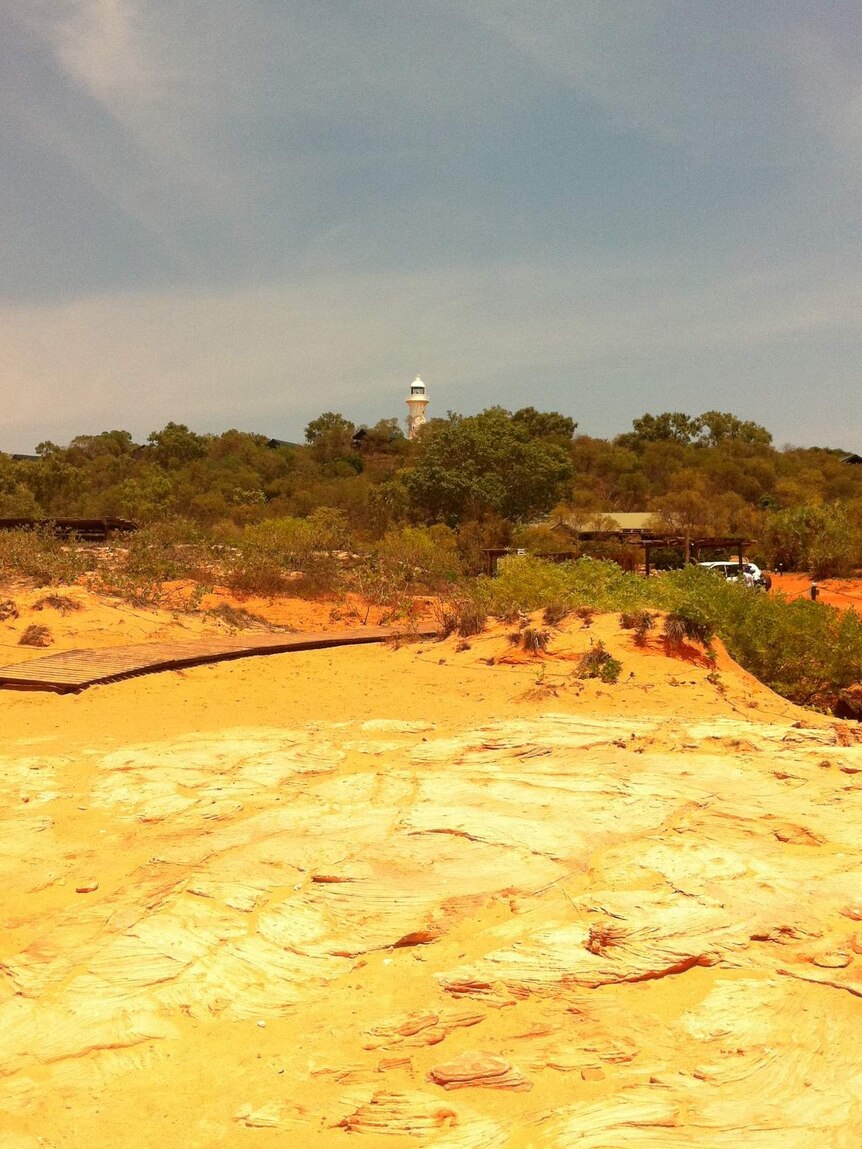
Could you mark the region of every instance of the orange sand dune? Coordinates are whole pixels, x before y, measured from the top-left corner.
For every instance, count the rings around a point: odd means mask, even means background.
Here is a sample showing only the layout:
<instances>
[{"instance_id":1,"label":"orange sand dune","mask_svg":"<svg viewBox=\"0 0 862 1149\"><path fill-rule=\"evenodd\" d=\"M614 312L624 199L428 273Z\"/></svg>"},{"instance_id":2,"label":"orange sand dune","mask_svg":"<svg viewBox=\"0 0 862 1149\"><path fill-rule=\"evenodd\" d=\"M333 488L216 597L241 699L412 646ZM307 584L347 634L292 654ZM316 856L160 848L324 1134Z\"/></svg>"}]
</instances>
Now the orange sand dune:
<instances>
[{"instance_id":1,"label":"orange sand dune","mask_svg":"<svg viewBox=\"0 0 862 1149\"><path fill-rule=\"evenodd\" d=\"M862 1133L858 1035L862 1014L862 749L856 727L800 711L719 657L717 672L696 652L670 659L657 641L640 650L612 615L585 627L575 618L554 635L545 656L515 658L504 626L472 639L279 655L207 666L93 688L78 696L1 693L0 1145L14 1149L274 1147L288 1145L532 1149L731 1146L743 1138L757 1147L856 1146ZM218 624L194 616L120 609L78 591L85 610L49 619L56 647L195 633ZM573 679L578 655L599 639L624 665L617 685ZM28 593L19 592L20 618L0 623L0 639L18 660L17 634L37 616Z\"/></svg>"}]
</instances>

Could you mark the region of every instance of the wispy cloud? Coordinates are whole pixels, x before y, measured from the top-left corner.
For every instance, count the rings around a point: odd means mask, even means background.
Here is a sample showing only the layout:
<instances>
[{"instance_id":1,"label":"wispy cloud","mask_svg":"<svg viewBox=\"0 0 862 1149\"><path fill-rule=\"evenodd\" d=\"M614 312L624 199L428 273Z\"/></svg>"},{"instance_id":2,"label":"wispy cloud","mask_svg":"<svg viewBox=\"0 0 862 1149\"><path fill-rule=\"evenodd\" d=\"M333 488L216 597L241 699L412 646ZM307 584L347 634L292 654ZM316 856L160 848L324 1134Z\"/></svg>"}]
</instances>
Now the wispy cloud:
<instances>
[{"instance_id":1,"label":"wispy cloud","mask_svg":"<svg viewBox=\"0 0 862 1149\"><path fill-rule=\"evenodd\" d=\"M210 431L233 425L294 438L323 407L338 409L358 421L403 414L403 393L413 372L421 370L429 385L436 412L477 410L496 401L515 407L529 401L573 413L588 433L616 434L645 409L725 407L767 423L780 438L799 438L791 394L827 395L842 408L839 431L831 426L831 404L805 409L804 428L824 441L849 443L862 436L862 419L855 410L856 373L829 360L829 370L816 366L826 347L849 331L858 339L862 325L855 305L862 279L830 282L813 264L776 278L776 272L740 275L705 284L675 263L643 268L622 263L552 269L523 265L495 271L453 266L429 275L325 276L291 286L98 298L46 308L0 309L7 400L0 418L0 446L25 448L27 436L64 438L81 431L121 425L141 436L173 417Z\"/></svg>"},{"instance_id":2,"label":"wispy cloud","mask_svg":"<svg viewBox=\"0 0 862 1149\"><path fill-rule=\"evenodd\" d=\"M410 6L383 0L273 4L258 0L0 0L0 46L7 80L0 94L0 140L10 158L0 192L0 338L8 395L0 430L23 439L123 421L139 433L175 417L201 426L266 424L291 435L321 406L341 406L360 419L388 412L405 375L427 371L441 408L541 400L608 434L657 405L743 408L789 438L842 438L851 431L845 414L808 413L812 385L844 396L856 378L859 285L860 33L849 5L651 0L432 1Z\"/></svg>"}]
</instances>

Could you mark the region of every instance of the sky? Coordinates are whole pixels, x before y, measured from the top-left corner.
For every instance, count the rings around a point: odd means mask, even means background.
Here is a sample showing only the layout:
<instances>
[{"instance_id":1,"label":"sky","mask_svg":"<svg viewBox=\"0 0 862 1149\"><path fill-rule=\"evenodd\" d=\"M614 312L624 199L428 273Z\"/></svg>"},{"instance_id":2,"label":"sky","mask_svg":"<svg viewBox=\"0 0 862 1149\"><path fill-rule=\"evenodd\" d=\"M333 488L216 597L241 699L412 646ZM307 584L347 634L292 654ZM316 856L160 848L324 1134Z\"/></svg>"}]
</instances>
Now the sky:
<instances>
[{"instance_id":1,"label":"sky","mask_svg":"<svg viewBox=\"0 0 862 1149\"><path fill-rule=\"evenodd\" d=\"M39 442L124 427L139 439L173 419L205 433L234 427L298 441L308 420L329 409L360 423L405 414L410 380L420 372L428 387L429 415L531 405L572 415L583 433L605 437L623 432L643 412L726 410L768 426L777 442L862 449L862 240L862 9L852 0L245 0L0 0L0 389L0 450L28 452Z\"/></svg>"}]
</instances>

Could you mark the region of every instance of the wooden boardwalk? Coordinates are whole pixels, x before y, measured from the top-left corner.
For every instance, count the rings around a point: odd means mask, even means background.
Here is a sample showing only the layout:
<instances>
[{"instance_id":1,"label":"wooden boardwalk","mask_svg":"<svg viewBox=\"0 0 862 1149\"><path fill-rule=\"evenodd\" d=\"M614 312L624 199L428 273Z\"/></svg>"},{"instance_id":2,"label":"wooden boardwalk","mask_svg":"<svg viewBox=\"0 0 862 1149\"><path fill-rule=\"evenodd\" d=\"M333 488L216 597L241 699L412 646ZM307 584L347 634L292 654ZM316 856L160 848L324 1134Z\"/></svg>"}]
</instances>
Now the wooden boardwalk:
<instances>
[{"instance_id":1,"label":"wooden boardwalk","mask_svg":"<svg viewBox=\"0 0 862 1149\"><path fill-rule=\"evenodd\" d=\"M38 690L62 693L78 692L94 684L111 682L138 675L252 656L382 642L399 638L433 636L437 629L431 624L421 624L410 629L391 627L364 627L351 630L322 632L248 634L225 637L213 637L173 642L132 644L97 650L70 650L0 668L0 689Z\"/></svg>"}]
</instances>

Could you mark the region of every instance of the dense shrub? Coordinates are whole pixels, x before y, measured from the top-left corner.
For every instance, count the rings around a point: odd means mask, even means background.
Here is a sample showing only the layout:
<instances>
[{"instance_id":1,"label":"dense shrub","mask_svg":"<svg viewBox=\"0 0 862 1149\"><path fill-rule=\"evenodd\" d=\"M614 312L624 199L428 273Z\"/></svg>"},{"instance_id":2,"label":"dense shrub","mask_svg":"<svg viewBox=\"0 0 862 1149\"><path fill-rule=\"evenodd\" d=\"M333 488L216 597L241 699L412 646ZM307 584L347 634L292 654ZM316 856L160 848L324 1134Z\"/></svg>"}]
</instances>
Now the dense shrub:
<instances>
[{"instance_id":1,"label":"dense shrub","mask_svg":"<svg viewBox=\"0 0 862 1149\"><path fill-rule=\"evenodd\" d=\"M74 583L93 564L93 557L72 541L59 539L49 527L23 530L0 531L0 575L7 578L21 577L31 580L38 586L44 586Z\"/></svg>"},{"instance_id":2,"label":"dense shrub","mask_svg":"<svg viewBox=\"0 0 862 1149\"><path fill-rule=\"evenodd\" d=\"M439 592L445 587L454 583L463 574L455 533L442 523L429 527L406 527L399 530L390 530L372 549L372 554L391 582L407 591Z\"/></svg>"},{"instance_id":3,"label":"dense shrub","mask_svg":"<svg viewBox=\"0 0 862 1149\"><path fill-rule=\"evenodd\" d=\"M285 590L289 586L295 592L307 594L328 593L338 589L342 583L344 566L341 555L350 542L345 516L333 508L320 508L305 519L291 518L268 520L249 526L225 557L224 579L227 585L236 590L267 595Z\"/></svg>"},{"instance_id":4,"label":"dense shrub","mask_svg":"<svg viewBox=\"0 0 862 1149\"><path fill-rule=\"evenodd\" d=\"M467 589L462 589L444 601L440 600L435 607L435 617L437 622L439 638L444 638L454 633L465 638L483 632L487 621L487 613L481 601Z\"/></svg>"},{"instance_id":5,"label":"dense shrub","mask_svg":"<svg viewBox=\"0 0 862 1149\"><path fill-rule=\"evenodd\" d=\"M862 680L862 621L854 611L840 612L828 606L801 599L789 601L781 595L769 595L719 577L695 566L648 579L623 572L613 564L583 559L570 564L551 564L527 556L510 558L501 563L498 579L477 579L478 591L490 612L501 618L504 611L532 611L559 600L632 615L654 609L675 617L670 626L671 638L676 630L678 641L695 640L707 645L718 634L735 660L776 692L799 704L827 707L839 690Z\"/></svg>"},{"instance_id":6,"label":"dense shrub","mask_svg":"<svg viewBox=\"0 0 862 1149\"><path fill-rule=\"evenodd\" d=\"M578 678L587 679L596 678L608 684L617 683L623 665L607 651L603 644L599 641L592 645L589 650L580 656L576 674Z\"/></svg>"}]
</instances>

